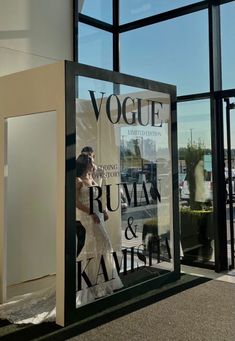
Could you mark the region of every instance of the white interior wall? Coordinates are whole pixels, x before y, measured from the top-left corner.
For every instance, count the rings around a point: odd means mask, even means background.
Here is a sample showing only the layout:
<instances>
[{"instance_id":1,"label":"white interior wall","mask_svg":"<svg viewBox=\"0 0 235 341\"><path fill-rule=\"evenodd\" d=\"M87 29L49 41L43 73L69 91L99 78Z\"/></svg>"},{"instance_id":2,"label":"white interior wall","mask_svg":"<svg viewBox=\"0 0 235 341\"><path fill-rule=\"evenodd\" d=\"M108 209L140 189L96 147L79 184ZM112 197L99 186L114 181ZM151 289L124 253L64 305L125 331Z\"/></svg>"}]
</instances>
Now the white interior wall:
<instances>
[{"instance_id":1,"label":"white interior wall","mask_svg":"<svg viewBox=\"0 0 235 341\"><path fill-rule=\"evenodd\" d=\"M27 142L29 151L28 160L32 159L27 168L30 166L30 177L35 172L37 182L39 187L38 174L33 170L40 165L36 164L34 157L37 150L33 141L39 141L41 146L42 151L48 159L41 168L43 172L39 174L42 179L42 186L44 189L44 201L42 205L47 206L44 212L48 210L52 211L55 204L56 234L56 238L52 238L51 242L42 244L41 240L49 240L49 233L53 233L54 223L43 224L48 227L44 234L44 239L40 239L40 248L33 248L30 234L26 233L23 237L28 239L28 247L32 249L28 256L28 264L30 264L31 258L37 254L37 260L39 265L38 269L43 265L43 274L47 273L48 254L53 257L55 254L53 248L56 243L56 320L59 325L64 325L64 251L64 225L65 219L64 215L65 199L65 126L65 66L64 62L59 62L13 74L4 77L0 77L0 153L0 264L0 303L5 302L7 298L7 277L6 272L8 263L7 254L7 216L6 205L7 201L6 194L7 183L6 152L6 119L16 117L38 113L44 113L51 116L51 112L56 112L56 125L54 121L52 127L56 129L56 148L56 171L52 171L53 177L48 186L43 180L47 180L49 168L54 162L48 149L53 145L49 137L53 132L48 121L45 125L45 129L41 129L39 124L32 124L26 129L27 134L31 134L30 142ZM56 191L53 193L57 196L50 200L51 191L50 186L53 182L52 180L56 180ZM21 151L17 165L21 169L22 160L26 153ZM39 223L44 209L40 208L41 212L38 221ZM51 202L51 210L47 205L47 201ZM14 257L20 257L19 253L15 252ZM23 201L23 197L20 196L19 205ZM20 170L14 169L14 175ZM18 185L22 181L18 177ZM32 194L35 186L31 186ZM29 202L30 205L34 207L34 203ZM9 176L11 176L10 171L10 163L9 166ZM18 134L18 128L22 130L18 124L17 131ZM49 217L45 223L50 222ZM30 274L31 279L35 274ZM36 277L40 275L38 271ZM18 137L17 144L20 140ZM16 244L20 241L17 239Z\"/></svg>"},{"instance_id":2,"label":"white interior wall","mask_svg":"<svg viewBox=\"0 0 235 341\"><path fill-rule=\"evenodd\" d=\"M73 12L72 0L22 0L18 1L14 0L0 0L0 76L55 62L58 60L72 60L73 52L72 53L73 39Z\"/></svg>"},{"instance_id":3,"label":"white interior wall","mask_svg":"<svg viewBox=\"0 0 235 341\"><path fill-rule=\"evenodd\" d=\"M56 260L56 112L45 113L29 115L7 119L7 162L8 166L6 215L7 227L7 277L8 285L21 282L56 272L55 268Z\"/></svg>"},{"instance_id":4,"label":"white interior wall","mask_svg":"<svg viewBox=\"0 0 235 341\"><path fill-rule=\"evenodd\" d=\"M73 52L73 0L0 0L0 76L1 76L52 63L58 60L72 60ZM34 207L26 213L19 219L19 213L12 215L12 211L16 203L14 197L15 185L21 185L16 178L12 177L8 195L10 195L8 222L8 253L7 258L8 284L15 283L55 271L55 237L54 206L55 202L51 203L51 212L43 216L37 216L38 223L36 226L45 226L48 230L41 229L41 235L31 235L32 231L26 225L32 223L32 219ZM16 162L11 158L10 162L12 169L19 168L23 173L19 156L28 155L26 163L31 164L30 146L33 150L40 143L44 145L44 157L50 162L51 152L45 145L51 140L51 120L48 126L43 124L41 137L35 132L36 139L31 140L28 151L24 150L21 144L14 143ZM9 152L17 135L24 131L26 139L34 130L34 124L30 117L28 122L9 121ZM50 174L51 179L52 169L49 162L44 169L38 163L34 163L33 171L38 173L38 182L42 185L40 191L36 194L40 197L44 195L42 191L45 187L44 177L45 168ZM46 236L48 240L47 249L50 241L54 242L51 248L50 256L41 249L42 243L34 244L34 237L40 241ZM27 248L24 239L27 233L28 243ZM52 198L45 196L44 204ZM35 255L35 259L32 259L31 250ZM21 235L16 232L17 225ZM51 115L46 119L53 120ZM39 213L43 210L43 206L38 211ZM47 184L52 186L53 181ZM23 259L27 260L24 266ZM28 223L23 227L27 219Z\"/></svg>"}]
</instances>

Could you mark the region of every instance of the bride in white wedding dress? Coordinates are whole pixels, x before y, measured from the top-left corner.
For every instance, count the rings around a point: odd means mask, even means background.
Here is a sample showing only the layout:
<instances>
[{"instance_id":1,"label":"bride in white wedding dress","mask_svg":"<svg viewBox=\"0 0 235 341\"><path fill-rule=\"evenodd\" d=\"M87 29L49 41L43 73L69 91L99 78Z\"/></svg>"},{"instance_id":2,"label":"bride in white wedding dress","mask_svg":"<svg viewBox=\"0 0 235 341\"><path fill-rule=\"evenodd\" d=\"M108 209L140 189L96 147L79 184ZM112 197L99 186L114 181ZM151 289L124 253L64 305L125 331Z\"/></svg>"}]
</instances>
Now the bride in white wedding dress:
<instances>
[{"instance_id":1,"label":"bride in white wedding dress","mask_svg":"<svg viewBox=\"0 0 235 341\"><path fill-rule=\"evenodd\" d=\"M77 306L112 293L115 290L120 289L123 285L116 270L112 253L112 246L107 232L105 228L104 220L108 220L108 215L106 211L100 214L98 207L98 203L95 199L93 202L93 214L90 214L90 194L89 194L91 187L94 192L97 192L96 184L92 176L94 166L92 156L81 154L77 160L76 198L76 205L78 209L78 219L85 228L86 232L85 244L80 254L77 258L77 265L78 263L82 272L85 268L85 272L88 277L89 281L82 281L82 290L78 291L77 296ZM87 287L88 282L91 286ZM81 276L77 276L77 278L81 278Z\"/></svg>"},{"instance_id":2,"label":"bride in white wedding dress","mask_svg":"<svg viewBox=\"0 0 235 341\"><path fill-rule=\"evenodd\" d=\"M115 290L122 288L123 285L116 270L112 254L112 248L110 240L105 228L104 219L108 219L107 212L100 213L95 200L94 205L94 214L90 214L89 192L91 186L97 186L93 179L92 174L94 168L93 159L88 155L81 154L77 160L76 198L76 205L80 222L84 226L86 233L85 243L80 253L77 258L77 264L82 274L83 270L86 276L80 276L80 283L77 283L76 306L78 307L110 294ZM6 319L15 324L28 324L26 323L38 324L44 322L51 322L55 321L56 315L56 298L55 285L45 289L30 293L14 297L4 304L0 305L0 319ZM87 276L88 280L83 279ZM77 272L77 278L79 277Z\"/></svg>"}]
</instances>

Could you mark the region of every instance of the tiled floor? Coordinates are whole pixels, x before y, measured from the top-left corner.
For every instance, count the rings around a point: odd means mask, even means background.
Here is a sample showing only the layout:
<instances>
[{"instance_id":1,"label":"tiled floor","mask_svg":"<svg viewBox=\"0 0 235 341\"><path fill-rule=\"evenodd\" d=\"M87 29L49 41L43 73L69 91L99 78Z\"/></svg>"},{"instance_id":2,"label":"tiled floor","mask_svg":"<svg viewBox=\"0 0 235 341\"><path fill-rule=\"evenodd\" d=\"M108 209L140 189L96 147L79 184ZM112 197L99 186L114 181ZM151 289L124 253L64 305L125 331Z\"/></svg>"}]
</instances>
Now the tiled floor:
<instances>
[{"instance_id":1,"label":"tiled floor","mask_svg":"<svg viewBox=\"0 0 235 341\"><path fill-rule=\"evenodd\" d=\"M235 269L221 273L216 273L215 271L211 270L193 267L182 265L181 268L181 272L194 275L211 278L216 280L223 281L235 284Z\"/></svg>"}]
</instances>

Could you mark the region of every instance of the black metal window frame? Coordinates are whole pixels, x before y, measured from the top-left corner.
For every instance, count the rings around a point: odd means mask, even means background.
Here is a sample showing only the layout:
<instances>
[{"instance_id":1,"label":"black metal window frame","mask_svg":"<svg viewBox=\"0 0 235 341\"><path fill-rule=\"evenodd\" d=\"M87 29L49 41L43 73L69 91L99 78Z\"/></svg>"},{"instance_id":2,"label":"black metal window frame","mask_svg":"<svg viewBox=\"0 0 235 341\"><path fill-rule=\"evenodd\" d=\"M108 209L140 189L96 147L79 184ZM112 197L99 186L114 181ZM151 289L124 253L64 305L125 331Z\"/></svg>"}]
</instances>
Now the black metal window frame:
<instances>
[{"instance_id":1,"label":"black metal window frame","mask_svg":"<svg viewBox=\"0 0 235 341\"><path fill-rule=\"evenodd\" d=\"M75 61L78 61L78 50L77 31L79 22L113 33L113 70L119 72L120 70L119 43L119 37L122 33L172 19L204 10L208 10L209 58L209 71L210 87L209 92L191 94L177 97L177 102L194 101L204 99L209 99L211 107L211 141L213 157L212 166L215 186L213 186L214 217L215 229L215 266L211 265L218 272L228 269L227 255L226 209L225 204L224 183L225 179L222 167L224 163L223 122L223 112L222 103L224 96L230 92L233 93L233 89L224 91L222 89L221 52L220 6L227 3L234 2L234 0L206 0L178 8L120 25L119 21L119 0L113 0L113 24L111 25L78 12L78 0L74 0L75 23L74 46L74 55Z\"/></svg>"},{"instance_id":2,"label":"black metal window frame","mask_svg":"<svg viewBox=\"0 0 235 341\"><path fill-rule=\"evenodd\" d=\"M100 29L113 34L113 71L120 71L119 68L119 34L130 31L136 29L141 28L161 22L173 19L182 16L200 11L206 9L210 10L211 6L218 6L227 3L235 1L233 0L207 0L199 1L196 3L184 6L161 13L123 24L120 24L120 10L119 8L120 0L112 0L113 4L113 23L111 24L94 18L83 14L78 12L78 0L73 0L74 16L74 61L78 61L78 45L77 41L78 35L78 22L80 22Z\"/></svg>"},{"instance_id":3,"label":"black metal window frame","mask_svg":"<svg viewBox=\"0 0 235 341\"><path fill-rule=\"evenodd\" d=\"M65 68L66 100L65 104L66 112L66 152L65 207L65 324L94 315L112 306L114 307L122 302L156 288L161 285L178 279L180 274L179 226L178 225L178 181L177 142L176 103L176 87L165 83L161 83L102 69L73 62L65 62ZM75 239L76 201L75 185L76 181L76 174L75 170L76 160L76 76L83 76L101 80L117 84L121 84L143 89L167 93L170 95L171 105L171 132L172 148L171 155L172 159L173 213L173 237L174 241L173 254L173 270L166 274L151 279L129 288L127 288L102 299L102 304L99 300L76 309L76 274L75 251L76 243Z\"/></svg>"}]
</instances>

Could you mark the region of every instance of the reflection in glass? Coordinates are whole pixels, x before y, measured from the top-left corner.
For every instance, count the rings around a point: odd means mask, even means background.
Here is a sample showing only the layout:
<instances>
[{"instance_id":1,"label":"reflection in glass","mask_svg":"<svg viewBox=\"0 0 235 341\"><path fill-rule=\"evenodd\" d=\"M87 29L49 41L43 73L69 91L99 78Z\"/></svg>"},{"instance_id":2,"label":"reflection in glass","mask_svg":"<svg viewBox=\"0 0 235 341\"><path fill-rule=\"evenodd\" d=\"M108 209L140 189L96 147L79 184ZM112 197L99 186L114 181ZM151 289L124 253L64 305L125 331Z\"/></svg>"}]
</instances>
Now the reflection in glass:
<instances>
[{"instance_id":1,"label":"reflection in glass","mask_svg":"<svg viewBox=\"0 0 235 341\"><path fill-rule=\"evenodd\" d=\"M179 0L175 1L169 0L162 0L158 1L154 0L130 0L128 1L124 0L120 0L120 11L121 17L120 19L121 23L125 23L144 18L170 10L198 2L198 0Z\"/></svg>"},{"instance_id":2,"label":"reflection in glass","mask_svg":"<svg viewBox=\"0 0 235 341\"><path fill-rule=\"evenodd\" d=\"M179 157L179 182L181 239L182 253L183 259L188 262L214 262L214 241L213 218L213 183L210 122L210 106L208 100L194 102L178 103L178 135Z\"/></svg>"},{"instance_id":3,"label":"reflection in glass","mask_svg":"<svg viewBox=\"0 0 235 341\"><path fill-rule=\"evenodd\" d=\"M82 63L106 69L112 69L112 34L85 24L79 23L79 30L78 51L79 55L78 58L80 63Z\"/></svg>"},{"instance_id":4,"label":"reflection in glass","mask_svg":"<svg viewBox=\"0 0 235 341\"><path fill-rule=\"evenodd\" d=\"M172 183L170 143L170 97L166 94L127 87L118 87L103 81L96 81L99 91L91 87L92 82L83 77L78 77L79 91L76 103L76 150L77 158L76 211L77 219L85 229L85 242L79 250L77 260L77 304L81 305L91 302L95 299L107 296L117 290L121 290L154 277L163 275L174 270L173 261ZM81 170L85 158L87 164ZM80 241L78 236L78 247Z\"/></svg>"},{"instance_id":5,"label":"reflection in glass","mask_svg":"<svg viewBox=\"0 0 235 341\"><path fill-rule=\"evenodd\" d=\"M205 92L209 90L208 42L207 11L202 11L195 13L135 30L121 34L121 55L120 59L121 63L121 72L164 82L177 85L177 94L182 95L200 92Z\"/></svg>"},{"instance_id":6,"label":"reflection in glass","mask_svg":"<svg viewBox=\"0 0 235 341\"><path fill-rule=\"evenodd\" d=\"M232 2L227 4L221 5L221 30L222 62L223 60L222 67L222 79L223 89L235 88L234 58L235 60L235 47L233 42L235 31L234 25L235 3Z\"/></svg>"},{"instance_id":7,"label":"reflection in glass","mask_svg":"<svg viewBox=\"0 0 235 341\"><path fill-rule=\"evenodd\" d=\"M99 20L104 21L111 24L112 20L112 0L78 0L78 11L81 13Z\"/></svg>"}]
</instances>

